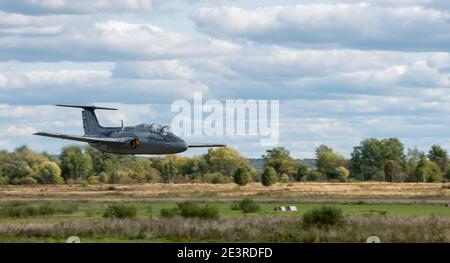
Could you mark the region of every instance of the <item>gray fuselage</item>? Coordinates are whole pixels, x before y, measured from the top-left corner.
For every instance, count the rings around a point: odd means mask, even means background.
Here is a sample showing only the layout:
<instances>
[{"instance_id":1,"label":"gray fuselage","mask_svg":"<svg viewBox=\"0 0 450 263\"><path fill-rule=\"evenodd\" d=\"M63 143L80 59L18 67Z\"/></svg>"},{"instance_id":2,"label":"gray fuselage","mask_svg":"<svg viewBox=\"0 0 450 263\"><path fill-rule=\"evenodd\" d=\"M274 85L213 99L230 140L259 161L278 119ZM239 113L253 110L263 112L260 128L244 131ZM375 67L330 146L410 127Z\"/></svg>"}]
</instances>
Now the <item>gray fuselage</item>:
<instances>
[{"instance_id":1,"label":"gray fuselage","mask_svg":"<svg viewBox=\"0 0 450 263\"><path fill-rule=\"evenodd\" d=\"M91 146L101 151L110 153L121 154L171 154L183 152L188 149L186 142L180 138L171 133L165 134L165 135L156 133L149 131L144 131L130 127L126 127L125 129L117 128L117 130L109 133L107 137L112 138L122 138L124 137L138 139L138 145L134 146L130 144L120 145L116 145L97 143L90 143Z\"/></svg>"}]
</instances>

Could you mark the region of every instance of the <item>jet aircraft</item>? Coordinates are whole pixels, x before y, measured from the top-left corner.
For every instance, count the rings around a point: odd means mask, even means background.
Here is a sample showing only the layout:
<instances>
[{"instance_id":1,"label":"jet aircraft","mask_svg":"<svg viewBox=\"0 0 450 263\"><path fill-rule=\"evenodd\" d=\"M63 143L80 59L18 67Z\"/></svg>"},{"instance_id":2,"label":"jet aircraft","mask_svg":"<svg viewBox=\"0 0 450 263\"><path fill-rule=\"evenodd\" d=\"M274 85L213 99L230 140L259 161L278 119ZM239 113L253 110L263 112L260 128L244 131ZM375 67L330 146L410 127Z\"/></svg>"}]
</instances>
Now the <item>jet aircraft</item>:
<instances>
[{"instance_id":1,"label":"jet aircraft","mask_svg":"<svg viewBox=\"0 0 450 263\"><path fill-rule=\"evenodd\" d=\"M173 134L168 126L163 126L157 123L149 124L142 124L134 126L124 127L122 122L121 127L104 127L100 125L96 116L95 110L118 110L113 108L79 105L67 105L59 104L55 106L63 107L82 108L82 117L84 132L82 136L43 132L33 133L36 135L64 139L85 142L91 146L103 152L118 154L173 154L183 152L190 148L207 147L224 147L227 145L221 144L187 144L184 140Z\"/></svg>"}]
</instances>

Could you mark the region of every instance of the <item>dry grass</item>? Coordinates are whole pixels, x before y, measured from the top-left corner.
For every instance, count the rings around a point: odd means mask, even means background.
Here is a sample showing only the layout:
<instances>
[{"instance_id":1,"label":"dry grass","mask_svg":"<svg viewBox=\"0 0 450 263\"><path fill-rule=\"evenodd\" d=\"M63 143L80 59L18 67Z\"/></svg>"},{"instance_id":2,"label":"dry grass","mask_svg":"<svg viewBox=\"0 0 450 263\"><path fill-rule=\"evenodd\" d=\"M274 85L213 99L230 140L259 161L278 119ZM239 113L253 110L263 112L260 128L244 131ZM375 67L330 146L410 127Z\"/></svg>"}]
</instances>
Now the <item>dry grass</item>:
<instances>
[{"instance_id":1,"label":"dry grass","mask_svg":"<svg viewBox=\"0 0 450 263\"><path fill-rule=\"evenodd\" d=\"M248 241L267 242L364 242L368 236L375 235L379 236L382 242L450 242L450 217L397 217L375 216L359 216L357 217L348 217L345 224L341 226L335 226L328 229L320 228L303 228L301 218L297 217L286 218L280 217L253 217L223 218L218 220L206 221L198 219L164 218L157 218L142 220L118 220L104 219L54 223L48 222L5 223L0 225L0 237L45 238L66 238L71 235L75 235L95 241L96 238L106 237L118 240L141 240L145 241L160 240L185 242L210 241L244 242Z\"/></svg>"},{"instance_id":2,"label":"dry grass","mask_svg":"<svg viewBox=\"0 0 450 263\"><path fill-rule=\"evenodd\" d=\"M302 183L278 184L268 187L263 186L258 183L252 183L245 186L238 186L234 184L139 184L117 185L91 185L87 186L75 185L45 185L23 186L0 186L0 200L7 201L25 199L39 199L56 200L61 199L92 200L132 200L161 199L206 198L215 200L248 197L267 200L274 199L327 199L346 198L353 199L357 198L386 199L426 199L430 200L434 199L449 200L450 196L450 184L436 183L393 183L366 182L362 183Z\"/></svg>"}]
</instances>

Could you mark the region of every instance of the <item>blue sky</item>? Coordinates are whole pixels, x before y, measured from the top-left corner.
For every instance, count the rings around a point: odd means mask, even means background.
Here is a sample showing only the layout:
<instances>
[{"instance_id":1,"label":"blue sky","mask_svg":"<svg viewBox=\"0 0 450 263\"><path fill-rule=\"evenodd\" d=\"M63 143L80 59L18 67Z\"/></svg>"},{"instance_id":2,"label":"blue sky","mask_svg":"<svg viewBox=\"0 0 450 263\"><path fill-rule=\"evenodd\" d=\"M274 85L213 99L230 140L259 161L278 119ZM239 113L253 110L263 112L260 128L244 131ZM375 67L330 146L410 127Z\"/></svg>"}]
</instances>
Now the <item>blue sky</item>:
<instances>
[{"instance_id":1,"label":"blue sky","mask_svg":"<svg viewBox=\"0 0 450 263\"><path fill-rule=\"evenodd\" d=\"M98 112L103 125L119 125L122 118L129 125L155 122L170 123L175 114L170 112L170 103L177 99L190 98L195 91L202 91L206 99L280 99L280 146L286 146L296 158L312 157L317 146L324 143L347 157L360 140L370 137L399 137L407 146L427 150L434 143L450 149L450 105L450 2L442 0L318 1L281 1L123 0L99 1L77 0L6 0L0 2L0 149L11 150L25 144L35 150L56 153L72 142L30 136L35 131L55 131L73 134L82 134L80 111L50 106L60 103L109 105L120 108L118 112ZM259 157L267 149L259 145L259 137L226 137L185 138L190 141L226 143L250 157ZM195 150L185 154L199 154L205 150Z\"/></svg>"}]
</instances>

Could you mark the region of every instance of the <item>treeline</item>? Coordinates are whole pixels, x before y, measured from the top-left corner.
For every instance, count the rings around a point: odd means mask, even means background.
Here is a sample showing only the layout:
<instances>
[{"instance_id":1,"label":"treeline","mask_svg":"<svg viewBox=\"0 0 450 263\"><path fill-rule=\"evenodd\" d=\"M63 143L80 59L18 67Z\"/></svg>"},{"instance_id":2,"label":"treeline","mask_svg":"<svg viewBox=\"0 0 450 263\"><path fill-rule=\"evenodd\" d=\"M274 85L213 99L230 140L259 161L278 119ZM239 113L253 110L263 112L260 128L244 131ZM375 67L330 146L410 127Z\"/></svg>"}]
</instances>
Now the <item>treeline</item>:
<instances>
[{"instance_id":1,"label":"treeline","mask_svg":"<svg viewBox=\"0 0 450 263\"><path fill-rule=\"evenodd\" d=\"M188 157L176 155L168 155L161 157L140 157L102 153L93 148L68 147L56 158L44 153L36 153L23 146L12 152L0 151L0 184L64 184L79 183L84 184L113 183L180 183L195 182L218 183L235 183L242 185L252 182L260 182L264 185L271 185L277 182L286 182L329 181L336 182L359 181L416 182L433 182L450 181L449 161L447 151L435 144L426 154L416 149L409 149L405 152L403 144L396 138L380 139L370 138L363 141L353 149L350 159L346 159L328 146L320 145L316 150L316 168L311 168L298 162L291 157L289 151L283 147L277 147L267 151L262 157L264 167L258 168L251 165L247 159L231 148L215 148L200 156Z\"/></svg>"}]
</instances>

